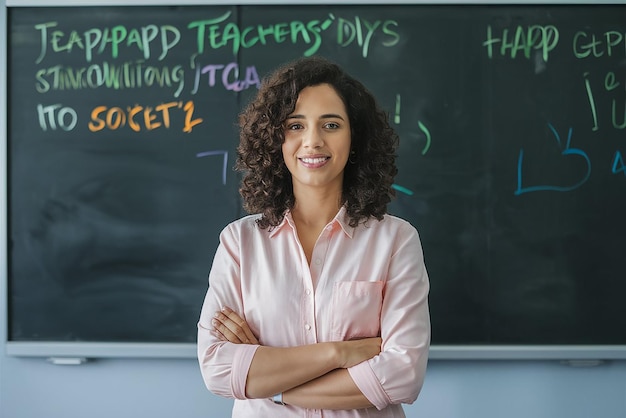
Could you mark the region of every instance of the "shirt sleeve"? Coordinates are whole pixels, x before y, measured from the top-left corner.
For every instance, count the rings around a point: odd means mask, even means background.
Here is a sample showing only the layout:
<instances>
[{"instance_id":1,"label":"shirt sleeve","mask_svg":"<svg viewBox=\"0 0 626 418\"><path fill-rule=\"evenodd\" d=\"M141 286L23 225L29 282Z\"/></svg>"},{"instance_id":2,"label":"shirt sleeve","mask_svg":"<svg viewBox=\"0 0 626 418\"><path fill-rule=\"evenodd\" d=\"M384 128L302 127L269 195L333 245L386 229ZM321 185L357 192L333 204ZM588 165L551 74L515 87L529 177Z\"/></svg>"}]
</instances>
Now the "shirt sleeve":
<instances>
[{"instance_id":1,"label":"shirt sleeve","mask_svg":"<svg viewBox=\"0 0 626 418\"><path fill-rule=\"evenodd\" d=\"M426 269L420 240L417 232L408 222L397 236L395 250L391 258L388 277L385 284L383 304L381 312L381 336L383 341L381 354L348 369L352 378L361 391L377 409L382 409L390 404L405 403L414 403L422 387L426 370L430 340L430 320L428 304L429 281Z\"/></svg>"},{"instance_id":2,"label":"shirt sleeve","mask_svg":"<svg viewBox=\"0 0 626 418\"><path fill-rule=\"evenodd\" d=\"M209 276L209 287L202 308L198 325L197 348L199 365L203 379L208 389L215 394L224 397L240 399L246 399L245 388L249 368L258 345L236 344L221 341L210 333L212 328L211 322L215 313L223 307L227 306L237 312L243 312L243 304L241 296L238 237L230 225L222 231L218 248L216 252Z\"/></svg>"}]
</instances>

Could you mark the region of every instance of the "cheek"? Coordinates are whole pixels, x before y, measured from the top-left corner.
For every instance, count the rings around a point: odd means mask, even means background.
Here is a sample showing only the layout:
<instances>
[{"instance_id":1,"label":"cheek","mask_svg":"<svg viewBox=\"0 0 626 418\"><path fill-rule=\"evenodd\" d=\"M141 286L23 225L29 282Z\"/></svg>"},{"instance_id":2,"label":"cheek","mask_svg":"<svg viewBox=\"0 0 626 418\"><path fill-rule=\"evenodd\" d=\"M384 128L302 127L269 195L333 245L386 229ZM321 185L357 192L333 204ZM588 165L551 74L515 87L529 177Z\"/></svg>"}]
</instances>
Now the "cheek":
<instances>
[{"instance_id":1,"label":"cheek","mask_svg":"<svg viewBox=\"0 0 626 418\"><path fill-rule=\"evenodd\" d=\"M283 142L282 147L282 153L285 160L288 160L289 157L293 158L296 154L298 150L298 143L299 142L287 139Z\"/></svg>"},{"instance_id":2,"label":"cheek","mask_svg":"<svg viewBox=\"0 0 626 418\"><path fill-rule=\"evenodd\" d=\"M286 142L285 141L282 145L282 152L284 163L291 172L291 168L295 165L295 157L297 149L298 148L292 145L294 144L290 144Z\"/></svg>"},{"instance_id":3,"label":"cheek","mask_svg":"<svg viewBox=\"0 0 626 418\"><path fill-rule=\"evenodd\" d=\"M347 161L349 157L351 149L351 142L349 139L343 144L345 144L341 151L341 154Z\"/></svg>"}]
</instances>

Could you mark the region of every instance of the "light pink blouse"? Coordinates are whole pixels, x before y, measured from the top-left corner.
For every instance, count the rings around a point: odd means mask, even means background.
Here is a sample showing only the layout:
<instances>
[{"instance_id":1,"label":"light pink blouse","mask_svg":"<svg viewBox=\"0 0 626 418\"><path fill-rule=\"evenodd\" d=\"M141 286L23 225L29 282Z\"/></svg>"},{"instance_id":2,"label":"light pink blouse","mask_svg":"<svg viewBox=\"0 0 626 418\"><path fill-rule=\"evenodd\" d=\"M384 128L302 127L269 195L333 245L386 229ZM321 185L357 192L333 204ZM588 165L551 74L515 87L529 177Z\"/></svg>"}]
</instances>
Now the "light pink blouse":
<instances>
[{"instance_id":1,"label":"light pink blouse","mask_svg":"<svg viewBox=\"0 0 626 418\"><path fill-rule=\"evenodd\" d=\"M429 283L418 233L412 225L401 219L388 215L381 221L373 219L355 228L349 227L345 207L326 227L316 242L309 265L298 239L294 223L289 212L281 224L271 231L260 229L255 222L259 215L248 216L230 224L222 232L209 277L209 286L198 324L198 355L202 376L209 390L218 395L235 399L232 417L334 417L405 417L400 403L414 403L421 389L426 368L430 337L430 323L428 305ZM304 409L299 407L277 405L267 399L246 399L245 388L247 374L257 346L221 342L210 333L213 314L225 305L243 315L262 345L283 347L367 337L381 336L383 341L381 354L348 369L353 381L376 408L337 411Z\"/></svg>"}]
</instances>

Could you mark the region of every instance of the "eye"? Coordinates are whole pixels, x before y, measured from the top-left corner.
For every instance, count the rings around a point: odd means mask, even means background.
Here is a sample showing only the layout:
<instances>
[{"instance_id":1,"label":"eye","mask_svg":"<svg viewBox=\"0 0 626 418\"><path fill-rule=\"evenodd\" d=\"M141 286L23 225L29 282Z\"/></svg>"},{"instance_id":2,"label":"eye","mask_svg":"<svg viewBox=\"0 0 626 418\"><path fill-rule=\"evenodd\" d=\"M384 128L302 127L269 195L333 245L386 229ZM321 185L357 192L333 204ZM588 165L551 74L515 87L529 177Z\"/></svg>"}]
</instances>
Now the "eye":
<instances>
[{"instance_id":1,"label":"eye","mask_svg":"<svg viewBox=\"0 0 626 418\"><path fill-rule=\"evenodd\" d=\"M287 130L295 130L302 129L302 124L298 123L290 123L292 124L287 124Z\"/></svg>"},{"instance_id":2,"label":"eye","mask_svg":"<svg viewBox=\"0 0 626 418\"><path fill-rule=\"evenodd\" d=\"M328 129L337 129L341 126L338 123L334 122L329 122L325 124L324 127Z\"/></svg>"}]
</instances>

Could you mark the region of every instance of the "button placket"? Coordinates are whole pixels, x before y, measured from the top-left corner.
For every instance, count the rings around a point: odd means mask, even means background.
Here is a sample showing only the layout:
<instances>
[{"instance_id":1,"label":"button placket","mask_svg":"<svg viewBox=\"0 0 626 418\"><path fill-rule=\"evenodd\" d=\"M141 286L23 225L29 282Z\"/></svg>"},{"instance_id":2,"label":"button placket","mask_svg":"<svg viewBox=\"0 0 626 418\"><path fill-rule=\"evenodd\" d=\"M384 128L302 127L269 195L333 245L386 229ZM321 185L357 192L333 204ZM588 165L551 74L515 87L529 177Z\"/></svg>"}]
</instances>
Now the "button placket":
<instances>
[{"instance_id":1,"label":"button placket","mask_svg":"<svg viewBox=\"0 0 626 418\"><path fill-rule=\"evenodd\" d=\"M324 258L328 249L333 228L332 224L324 228L313 250L312 257L312 264L305 269L303 284L304 285L303 308L303 323L305 338L307 342L312 343L317 342L316 317L315 314L315 294L314 290L319 281L324 262Z\"/></svg>"},{"instance_id":2,"label":"button placket","mask_svg":"<svg viewBox=\"0 0 626 418\"><path fill-rule=\"evenodd\" d=\"M308 266L308 265L303 266L302 283L304 289L302 296L302 314L301 314L304 339L305 343L309 344L316 343L317 341L316 333L314 332L315 320L315 313L314 298L311 297L312 291L311 291L313 284L312 277L312 273Z\"/></svg>"}]
</instances>

